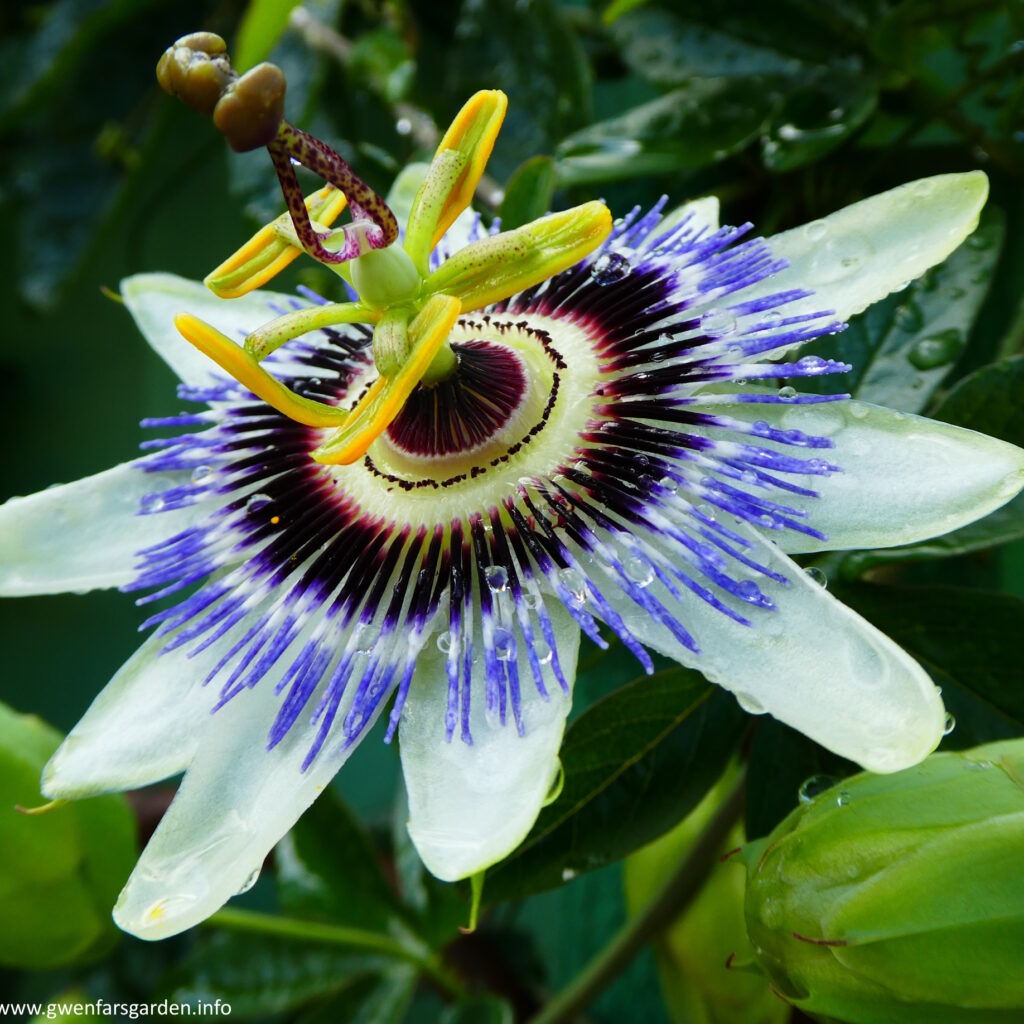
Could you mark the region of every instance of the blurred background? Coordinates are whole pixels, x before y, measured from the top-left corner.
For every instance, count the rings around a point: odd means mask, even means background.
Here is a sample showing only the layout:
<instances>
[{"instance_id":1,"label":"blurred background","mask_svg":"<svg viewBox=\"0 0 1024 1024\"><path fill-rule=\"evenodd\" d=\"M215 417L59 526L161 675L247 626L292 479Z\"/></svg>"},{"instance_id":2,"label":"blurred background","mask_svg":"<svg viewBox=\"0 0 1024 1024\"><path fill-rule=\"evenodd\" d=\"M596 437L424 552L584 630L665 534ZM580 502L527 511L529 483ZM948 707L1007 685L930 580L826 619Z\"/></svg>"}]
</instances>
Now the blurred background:
<instances>
[{"instance_id":1,"label":"blurred background","mask_svg":"<svg viewBox=\"0 0 1024 1024\"><path fill-rule=\"evenodd\" d=\"M136 456L142 417L176 413L175 381L108 294L126 274L163 269L199 279L283 206L267 154L232 155L211 125L158 91L153 70L162 51L181 34L204 28L224 35L239 70L269 58L286 70L288 119L331 143L365 180L384 193L405 162L428 157L451 117L477 88L502 88L509 96L508 116L476 205L512 227L545 212L601 196L618 216L667 194L674 203L710 193L721 197L723 223L753 221L761 234L784 229L919 176L981 168L991 177L992 195L977 234L937 272L880 304L829 344L856 369L819 386L1024 441L1024 3L1019 0L699 0L305 0L59 0L0 8L0 351L1 499L74 479ZM68 991L126 999L223 995L241 1018L449 1021L524 1019L580 970L643 898L624 886L622 857L680 820L714 780L745 731L721 694L711 714L731 743L709 769L695 770L699 744L679 717L675 752L653 740L637 755L660 786L698 775L703 783L615 848L589 853L558 876L525 870L495 890L495 903L476 936L457 937L469 906L461 888L435 886L418 875L401 840L401 786L396 751L370 739L336 781L335 802L322 804L296 842L335 897L300 899L270 870L243 900L250 908L346 919L346 888L368 871L400 916L413 914L476 990L497 995L466 1006L404 976L388 982L333 953L210 930L152 946L112 933L104 914L133 860L127 852L95 895L96 940L55 966L0 953L0 997L44 999ZM1013 715L978 697L931 645L951 631L971 634L992 663L997 627L1019 632L1024 579L1024 506L1018 501L970 535L910 552L839 554L822 566L858 609L943 673L943 688L959 719L954 745L1023 731ZM124 594L102 592L0 603L0 701L67 731L136 644L141 614ZM777 1000L729 1008L729 995L673 984L692 970L693 948L664 939L641 954L586 1012L592 1022L775 1021L789 1013ZM795 804L802 779L850 770L778 725L760 721L752 742L748 832L762 835ZM628 659L587 650L574 717L636 674ZM131 798L136 828L151 830L171 791L164 787ZM333 296L337 281L301 259L274 287L306 284ZM908 588L927 650L913 648L912 625L897 621ZM0 917L9 937L30 919L8 909Z\"/></svg>"}]
</instances>

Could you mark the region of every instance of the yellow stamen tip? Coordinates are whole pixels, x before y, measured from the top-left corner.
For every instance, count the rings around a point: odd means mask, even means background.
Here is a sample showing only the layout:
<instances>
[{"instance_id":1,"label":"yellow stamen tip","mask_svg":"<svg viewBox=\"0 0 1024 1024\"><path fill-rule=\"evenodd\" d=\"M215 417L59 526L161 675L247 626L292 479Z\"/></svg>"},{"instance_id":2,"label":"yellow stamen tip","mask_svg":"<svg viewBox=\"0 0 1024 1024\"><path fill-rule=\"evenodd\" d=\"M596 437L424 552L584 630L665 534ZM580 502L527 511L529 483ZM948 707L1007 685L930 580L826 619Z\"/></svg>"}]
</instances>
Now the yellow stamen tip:
<instances>
[{"instance_id":1,"label":"yellow stamen tip","mask_svg":"<svg viewBox=\"0 0 1024 1024\"><path fill-rule=\"evenodd\" d=\"M410 355L398 372L392 377L379 377L351 413L348 422L312 454L316 461L328 464L352 464L362 457L377 438L387 429L427 371L454 326L462 308L459 300L448 295L435 295L411 322L408 329Z\"/></svg>"},{"instance_id":2,"label":"yellow stamen tip","mask_svg":"<svg viewBox=\"0 0 1024 1024\"><path fill-rule=\"evenodd\" d=\"M290 215L286 213L270 224L264 226L253 237L208 275L203 282L221 298L236 298L264 285L291 264L303 250L282 237L278 229L279 225L290 222ZM331 226L347 204L345 195L333 186L328 185L311 194L304 200L311 220L325 227Z\"/></svg>"},{"instance_id":3,"label":"yellow stamen tip","mask_svg":"<svg viewBox=\"0 0 1024 1024\"><path fill-rule=\"evenodd\" d=\"M188 342L215 362L229 375L279 412L297 422L314 427L336 427L346 420L348 414L342 410L296 395L265 370L256 359L222 333L191 314L181 313L173 318L176 328Z\"/></svg>"},{"instance_id":4,"label":"yellow stamen tip","mask_svg":"<svg viewBox=\"0 0 1024 1024\"><path fill-rule=\"evenodd\" d=\"M458 184L448 197L434 231L433 245L437 244L461 212L469 206L488 162L505 117L508 103L506 94L499 90L482 90L473 95L465 104L453 121L438 146L437 154L450 149L464 153L468 158L467 166L461 173Z\"/></svg>"}]
</instances>

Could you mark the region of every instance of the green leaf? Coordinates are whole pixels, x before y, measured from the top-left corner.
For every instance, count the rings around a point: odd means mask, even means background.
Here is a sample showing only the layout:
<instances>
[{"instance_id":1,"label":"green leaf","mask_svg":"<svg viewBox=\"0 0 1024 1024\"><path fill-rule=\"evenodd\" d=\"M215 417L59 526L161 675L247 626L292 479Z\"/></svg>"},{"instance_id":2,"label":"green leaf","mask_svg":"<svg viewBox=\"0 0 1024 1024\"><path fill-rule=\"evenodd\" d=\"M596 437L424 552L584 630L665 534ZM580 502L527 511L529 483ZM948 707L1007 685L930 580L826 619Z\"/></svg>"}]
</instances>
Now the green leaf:
<instances>
[{"instance_id":1,"label":"green leaf","mask_svg":"<svg viewBox=\"0 0 1024 1024\"><path fill-rule=\"evenodd\" d=\"M801 389L829 393L849 393L861 400L913 413L922 411L963 353L971 328L989 289L993 269L998 259L1004 235L1003 217L995 210L985 212L980 225L947 259L904 289L854 317L848 330L814 345L815 354L852 363L852 371L801 383Z\"/></svg>"},{"instance_id":2,"label":"green leaf","mask_svg":"<svg viewBox=\"0 0 1024 1024\"><path fill-rule=\"evenodd\" d=\"M5 923L0 932L0 966L34 969L44 969L95 959L117 940L110 916L111 908L136 858L135 823L122 796L106 796L56 807L40 815L19 814L15 808L40 806L39 784L42 768L64 737L35 716L21 715L0 703L0 917Z\"/></svg>"},{"instance_id":3,"label":"green leaf","mask_svg":"<svg viewBox=\"0 0 1024 1024\"><path fill-rule=\"evenodd\" d=\"M348 72L358 81L367 85L388 102L394 104L407 96L413 83L415 64L402 38L396 31L388 28L362 33L355 39L347 63Z\"/></svg>"},{"instance_id":4,"label":"green leaf","mask_svg":"<svg viewBox=\"0 0 1024 1024\"><path fill-rule=\"evenodd\" d=\"M988 434L1024 447L1024 356L1016 356L982 368L962 380L945 397L932 413L934 418Z\"/></svg>"},{"instance_id":5,"label":"green leaf","mask_svg":"<svg viewBox=\"0 0 1024 1024\"><path fill-rule=\"evenodd\" d=\"M609 120L599 122L567 137L555 150L558 183L565 186L587 184L695 169L720 161L746 147L760 135L779 98L769 79L753 77L746 79L695 79L682 87Z\"/></svg>"},{"instance_id":6,"label":"green leaf","mask_svg":"<svg viewBox=\"0 0 1024 1024\"><path fill-rule=\"evenodd\" d=\"M417 984L417 971L410 965L395 965L377 975L358 979L324 1004L302 1014L297 1020L297 1024L400 1024L404 1021Z\"/></svg>"},{"instance_id":7,"label":"green leaf","mask_svg":"<svg viewBox=\"0 0 1024 1024\"><path fill-rule=\"evenodd\" d=\"M278 897L281 908L287 914L308 919L332 921L375 931L385 931L400 914L398 903L379 866L369 838L339 796L328 787L276 847L275 858Z\"/></svg>"},{"instance_id":8,"label":"green leaf","mask_svg":"<svg viewBox=\"0 0 1024 1024\"><path fill-rule=\"evenodd\" d=\"M233 64L238 71L244 72L264 60L269 54L287 27L290 13L300 0L250 0L238 28L232 55Z\"/></svg>"},{"instance_id":9,"label":"green leaf","mask_svg":"<svg viewBox=\"0 0 1024 1024\"><path fill-rule=\"evenodd\" d=\"M1021 685L1020 638L1024 633L1024 600L1003 594L952 587L899 587L861 584L841 587L836 596L894 639L931 673L943 690L943 699L954 715L960 716L961 708L974 719L970 736L964 728L954 732L945 745L960 746L1024 733L1024 689Z\"/></svg>"},{"instance_id":10,"label":"green leaf","mask_svg":"<svg viewBox=\"0 0 1024 1024\"><path fill-rule=\"evenodd\" d=\"M418 54L420 82L433 75L445 83L447 99L453 114L475 90L500 88L508 94L509 105L503 129L488 167L490 175L504 181L526 155L551 152L556 142L591 118L590 68L582 47L556 0L476 0L459 5L459 16L454 28L454 48L452 36L437 39L438 52L432 56L423 45ZM443 9L446 5L427 5Z\"/></svg>"},{"instance_id":11,"label":"green leaf","mask_svg":"<svg viewBox=\"0 0 1024 1024\"><path fill-rule=\"evenodd\" d=\"M768 169L775 172L785 172L818 160L840 145L867 121L876 110L878 99L878 90L873 80L867 75L830 67L810 70L795 87L787 93L768 132L762 139L762 160Z\"/></svg>"},{"instance_id":12,"label":"green leaf","mask_svg":"<svg viewBox=\"0 0 1024 1024\"><path fill-rule=\"evenodd\" d=\"M592 706L569 726L560 752L566 780L558 798L542 811L535 826L518 850L488 873L484 896L489 902L553 888L579 872L592 870L619 859L667 830L693 808L722 772L747 722L731 696L705 682L697 672L677 668L633 681Z\"/></svg>"},{"instance_id":13,"label":"green leaf","mask_svg":"<svg viewBox=\"0 0 1024 1024\"><path fill-rule=\"evenodd\" d=\"M48 100L108 33L123 23L138 18L157 5L160 0L59 0L47 8L41 26L29 36L11 35L0 48L0 127L7 128L12 121Z\"/></svg>"},{"instance_id":14,"label":"green leaf","mask_svg":"<svg viewBox=\"0 0 1024 1024\"><path fill-rule=\"evenodd\" d=\"M509 180L499 211L502 230L514 229L540 217L552 209L552 201L556 185L556 173L554 159L544 156L535 156L520 165Z\"/></svg>"},{"instance_id":15,"label":"green leaf","mask_svg":"<svg viewBox=\"0 0 1024 1024\"><path fill-rule=\"evenodd\" d=\"M439 1024L513 1024L515 1018L511 1005L495 996L486 995L484 996L474 996L446 1008L439 1019Z\"/></svg>"},{"instance_id":16,"label":"green leaf","mask_svg":"<svg viewBox=\"0 0 1024 1024\"><path fill-rule=\"evenodd\" d=\"M1024 356L1016 356L979 369L959 382L932 411L933 418L984 433L1024 447ZM950 533L916 544L886 549L853 552L843 556L839 566L839 574L846 579L858 578L871 569L885 564L958 556L1015 540L1024 537L1024 495L1019 495L1006 505L985 517Z\"/></svg>"},{"instance_id":17,"label":"green leaf","mask_svg":"<svg viewBox=\"0 0 1024 1024\"><path fill-rule=\"evenodd\" d=\"M620 48L620 56L629 68L644 78L660 86L678 86L697 78L734 78L749 79L754 76L773 75L796 75L806 68L801 62L769 48L752 44L727 33L683 19L667 11L648 9L625 14L615 22L612 34Z\"/></svg>"},{"instance_id":18,"label":"green leaf","mask_svg":"<svg viewBox=\"0 0 1024 1024\"><path fill-rule=\"evenodd\" d=\"M376 956L348 951L325 945L251 934L216 932L200 935L195 945L168 978L167 989L170 1000L195 1005L200 1002L212 1003L218 998L232 1006L232 1016L241 1018L264 1017L299 1007L313 999L338 993L369 975L393 966L393 962Z\"/></svg>"}]
</instances>

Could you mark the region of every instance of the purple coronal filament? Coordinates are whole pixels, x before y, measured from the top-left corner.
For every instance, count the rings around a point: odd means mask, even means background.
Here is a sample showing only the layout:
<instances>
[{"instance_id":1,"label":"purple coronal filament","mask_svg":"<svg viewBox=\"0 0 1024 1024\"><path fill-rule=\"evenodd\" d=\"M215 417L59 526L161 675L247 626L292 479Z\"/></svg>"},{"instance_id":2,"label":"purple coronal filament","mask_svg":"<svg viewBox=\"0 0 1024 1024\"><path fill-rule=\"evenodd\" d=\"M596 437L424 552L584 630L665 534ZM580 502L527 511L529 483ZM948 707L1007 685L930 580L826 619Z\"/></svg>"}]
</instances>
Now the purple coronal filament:
<instances>
[{"instance_id":1,"label":"purple coronal filament","mask_svg":"<svg viewBox=\"0 0 1024 1024\"><path fill-rule=\"evenodd\" d=\"M528 385L526 370L519 356L509 348L482 340L453 344L458 360L458 370L453 376L433 386L417 388L387 431L387 436L396 447L409 454L426 458L450 456L478 449L490 442L514 416L523 403Z\"/></svg>"}]
</instances>

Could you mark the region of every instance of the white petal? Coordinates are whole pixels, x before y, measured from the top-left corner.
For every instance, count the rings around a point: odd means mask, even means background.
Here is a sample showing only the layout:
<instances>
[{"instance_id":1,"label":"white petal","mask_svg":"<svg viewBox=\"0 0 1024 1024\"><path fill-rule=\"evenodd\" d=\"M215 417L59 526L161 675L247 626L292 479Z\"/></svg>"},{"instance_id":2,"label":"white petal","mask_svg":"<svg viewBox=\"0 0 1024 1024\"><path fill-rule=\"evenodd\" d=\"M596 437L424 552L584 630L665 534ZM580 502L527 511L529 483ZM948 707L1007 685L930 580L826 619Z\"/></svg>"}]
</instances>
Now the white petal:
<instances>
[{"instance_id":1,"label":"white petal","mask_svg":"<svg viewBox=\"0 0 1024 1024\"><path fill-rule=\"evenodd\" d=\"M230 300L220 299L201 283L167 273L150 273L131 276L121 281L121 293L127 307L147 341L184 383L201 386L209 385L218 369L215 364L186 341L174 327L174 315L186 311L211 324L228 337L240 343L246 334L278 315L270 306L272 302L289 310L293 296L261 290Z\"/></svg>"},{"instance_id":2,"label":"white petal","mask_svg":"<svg viewBox=\"0 0 1024 1024\"><path fill-rule=\"evenodd\" d=\"M144 515L137 514L142 496L187 482L188 474L142 472L138 461L125 463L104 472L27 496L12 498L0 507L0 595L17 596L87 590L124 585L135 576L136 553L187 528L208 512L209 504L202 502L183 508Z\"/></svg>"},{"instance_id":3,"label":"white petal","mask_svg":"<svg viewBox=\"0 0 1024 1024\"><path fill-rule=\"evenodd\" d=\"M656 580L646 591L664 604L693 636L701 651L695 655L672 637L664 627L610 584L601 590L633 631L647 646L700 671L712 681L732 691L747 711L767 712L831 750L876 772L892 772L919 762L939 743L946 718L938 691L924 671L892 641L829 594L770 543L761 541L751 556L792 581L788 587L760 576L752 577L777 606L775 611L746 606L741 609L753 625L744 626L688 594L680 603ZM731 523L729 527L756 541L760 538L751 528ZM679 558L663 538L657 542L669 561Z\"/></svg>"},{"instance_id":4,"label":"white petal","mask_svg":"<svg viewBox=\"0 0 1024 1024\"><path fill-rule=\"evenodd\" d=\"M973 230L989 190L985 173L975 172L941 175L912 182L844 208L819 221L773 236L768 240L773 256L786 258L789 268L737 296L742 299L795 288L814 289L815 295L786 305L785 314L830 310L842 321L921 275L924 271L946 258Z\"/></svg>"},{"instance_id":5,"label":"white petal","mask_svg":"<svg viewBox=\"0 0 1024 1024\"><path fill-rule=\"evenodd\" d=\"M185 646L162 655L158 652L168 643L168 636L150 637L106 685L43 770L43 792L51 798L80 798L104 792L132 789L148 785L184 770L193 758L202 728L210 723L210 712L218 697L217 685L203 687L202 682L237 636L233 632L229 639L213 645L193 659L188 657Z\"/></svg>"},{"instance_id":6,"label":"white petal","mask_svg":"<svg viewBox=\"0 0 1024 1024\"><path fill-rule=\"evenodd\" d=\"M420 658L400 726L400 752L409 801L408 831L425 865L436 877L450 881L467 877L502 859L519 845L534 823L558 773L558 752L571 702L555 680L550 664L543 666L548 701L539 696L525 657L519 657L525 735L520 737L509 713L506 725L489 721L485 711L482 655L474 665L470 726L474 744L463 743L457 732L449 743L445 737L446 694L447 688L445 658L430 644ZM557 642L559 660L567 682L574 680L580 629L556 600L547 603Z\"/></svg>"},{"instance_id":7,"label":"white petal","mask_svg":"<svg viewBox=\"0 0 1024 1024\"><path fill-rule=\"evenodd\" d=\"M893 546L916 542L954 530L996 510L1024 488L1024 449L970 430L860 402L852 401L809 407L731 407L730 414L750 420L764 420L771 425L829 437L836 447L810 451L843 469L833 475L796 477L793 481L817 491L821 497L802 499L799 503L808 513L808 523L828 536L827 542L788 531L779 535L779 544L788 553ZM807 451L769 443L764 446L793 454Z\"/></svg>"},{"instance_id":8,"label":"white petal","mask_svg":"<svg viewBox=\"0 0 1024 1024\"><path fill-rule=\"evenodd\" d=\"M200 923L253 881L270 850L316 798L354 749L335 750L343 721L357 687L348 686L326 745L305 773L300 769L315 732L304 726L318 698L314 694L307 712L272 751L266 749L268 735L283 698L274 692L275 685L308 636L308 629L298 638L266 677L215 712L201 733L196 753L174 800L148 844L114 907L115 922L123 929L146 940L162 939ZM382 701L360 735L365 736L383 705Z\"/></svg>"}]
</instances>

